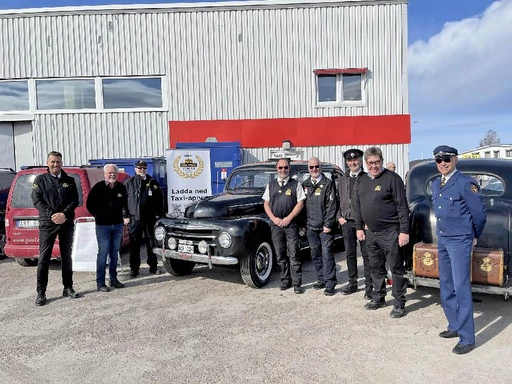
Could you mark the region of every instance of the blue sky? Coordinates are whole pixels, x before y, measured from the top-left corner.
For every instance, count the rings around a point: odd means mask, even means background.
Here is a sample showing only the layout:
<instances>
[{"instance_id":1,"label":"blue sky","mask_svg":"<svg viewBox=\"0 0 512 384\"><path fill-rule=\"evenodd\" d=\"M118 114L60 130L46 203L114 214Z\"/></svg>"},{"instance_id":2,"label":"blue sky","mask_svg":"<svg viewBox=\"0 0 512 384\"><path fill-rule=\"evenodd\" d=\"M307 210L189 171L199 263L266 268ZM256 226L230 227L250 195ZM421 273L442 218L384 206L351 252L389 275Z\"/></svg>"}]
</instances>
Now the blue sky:
<instances>
[{"instance_id":1,"label":"blue sky","mask_svg":"<svg viewBox=\"0 0 512 384\"><path fill-rule=\"evenodd\" d=\"M409 43L408 62L409 84L409 110L412 121L412 141L410 147L410 160L431 156L433 148L440 144L449 144L463 151L478 147L479 142L490 129L496 131L503 144L512 144L512 50L508 49L512 36L512 0L409 0L408 13ZM142 0L133 1L127 0L0 0L0 9L65 6L74 5L131 4L169 3L174 1Z\"/></svg>"}]
</instances>

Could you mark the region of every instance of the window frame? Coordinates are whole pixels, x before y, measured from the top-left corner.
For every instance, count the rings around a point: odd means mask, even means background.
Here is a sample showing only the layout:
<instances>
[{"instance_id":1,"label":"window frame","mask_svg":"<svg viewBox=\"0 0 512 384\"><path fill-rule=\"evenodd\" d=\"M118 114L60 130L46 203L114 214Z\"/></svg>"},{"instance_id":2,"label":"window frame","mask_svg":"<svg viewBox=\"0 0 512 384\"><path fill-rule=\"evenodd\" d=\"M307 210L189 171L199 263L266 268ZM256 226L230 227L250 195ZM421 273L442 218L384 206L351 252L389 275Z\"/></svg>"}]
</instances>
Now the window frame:
<instances>
[{"instance_id":1,"label":"window frame","mask_svg":"<svg viewBox=\"0 0 512 384\"><path fill-rule=\"evenodd\" d=\"M32 111L31 96L31 88L30 79L25 78L22 78L18 79L0 79L0 83L25 82L27 83L28 103L28 109L16 109L4 110L0 110L0 114L14 114L12 113L20 114L29 113Z\"/></svg>"},{"instance_id":2,"label":"window frame","mask_svg":"<svg viewBox=\"0 0 512 384\"><path fill-rule=\"evenodd\" d=\"M367 106L367 95L366 91L368 76L368 68L343 68L341 69L317 69L313 71L315 76L315 107L319 108L332 107L344 107ZM336 101L320 101L319 86L319 77L325 75L336 75ZM344 77L353 76L354 75L361 75L360 83L361 87L361 100L347 100L343 99L343 93Z\"/></svg>"},{"instance_id":3,"label":"window frame","mask_svg":"<svg viewBox=\"0 0 512 384\"><path fill-rule=\"evenodd\" d=\"M97 111L98 107L97 101L96 84L96 78L86 77L72 77L68 78L41 78L33 79L34 95L34 112L38 114L53 113L53 114L60 113L89 113ZM94 83L94 90L95 94L94 96L96 107L94 108L74 108L52 109L38 109L37 96L37 84L38 82L42 83L52 81L59 81L63 82L72 81L91 81L91 79Z\"/></svg>"}]
</instances>

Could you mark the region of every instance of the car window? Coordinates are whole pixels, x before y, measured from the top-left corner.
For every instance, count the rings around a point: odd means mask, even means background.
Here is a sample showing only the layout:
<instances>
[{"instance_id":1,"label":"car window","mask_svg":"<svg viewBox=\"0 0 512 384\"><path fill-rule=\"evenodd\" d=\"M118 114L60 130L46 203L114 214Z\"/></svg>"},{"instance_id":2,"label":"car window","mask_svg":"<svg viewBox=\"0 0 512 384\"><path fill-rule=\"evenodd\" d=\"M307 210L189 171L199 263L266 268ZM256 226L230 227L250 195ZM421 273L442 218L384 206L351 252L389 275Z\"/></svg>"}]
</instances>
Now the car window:
<instances>
[{"instance_id":1,"label":"car window","mask_svg":"<svg viewBox=\"0 0 512 384\"><path fill-rule=\"evenodd\" d=\"M468 173L462 172L465 174L473 178L477 181L480 186L482 195L487 196L500 196L504 193L505 185L502 179L498 178L497 176L485 174L480 174ZM436 175L436 176L430 179L425 186L426 190L425 192L428 196L432 196L432 184L434 180L441 177L440 175Z\"/></svg>"},{"instance_id":2,"label":"car window","mask_svg":"<svg viewBox=\"0 0 512 384\"><path fill-rule=\"evenodd\" d=\"M31 195L34 181L38 174L24 174L19 176L14 186L12 195L11 208L34 208ZM77 186L79 197L79 207L83 204L82 188L80 178L78 174L68 174L68 175L74 178Z\"/></svg>"}]
</instances>

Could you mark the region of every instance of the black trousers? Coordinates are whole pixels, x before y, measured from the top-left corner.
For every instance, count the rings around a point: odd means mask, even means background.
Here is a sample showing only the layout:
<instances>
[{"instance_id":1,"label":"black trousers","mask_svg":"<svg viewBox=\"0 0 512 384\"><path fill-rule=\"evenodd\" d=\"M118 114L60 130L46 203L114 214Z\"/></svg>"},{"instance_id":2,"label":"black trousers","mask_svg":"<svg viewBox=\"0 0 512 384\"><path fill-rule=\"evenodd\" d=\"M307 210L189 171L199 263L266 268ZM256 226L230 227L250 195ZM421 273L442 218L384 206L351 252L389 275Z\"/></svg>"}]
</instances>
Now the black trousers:
<instances>
[{"instance_id":1,"label":"black trousers","mask_svg":"<svg viewBox=\"0 0 512 384\"><path fill-rule=\"evenodd\" d=\"M289 283L291 281L293 286L298 286L302 285L302 267L299 252L299 240L298 227L295 223L285 228L274 225L271 225L271 231L272 239L277 258L278 266L279 264L281 275L280 273L282 283Z\"/></svg>"},{"instance_id":2,"label":"black trousers","mask_svg":"<svg viewBox=\"0 0 512 384\"><path fill-rule=\"evenodd\" d=\"M130 269L133 271L139 271L141 262L140 253L140 249L142 241L142 235L144 234L146 238L147 263L151 269L156 269L157 265L157 256L152 252L153 242L153 236L154 226L157 220L149 218L144 220L131 220L129 226L130 250Z\"/></svg>"},{"instance_id":3,"label":"black trousers","mask_svg":"<svg viewBox=\"0 0 512 384\"><path fill-rule=\"evenodd\" d=\"M379 301L384 299L386 295L386 281L387 271L385 266L387 261L389 269L391 270L393 283L392 288L392 295L394 298L394 307L404 308L406 300L405 296L407 288L407 281L404 277L404 265L403 254L400 250L398 242L398 231L394 229L391 230L374 232L369 230L366 231L366 244L374 287L373 296L373 301Z\"/></svg>"},{"instance_id":4,"label":"black trousers","mask_svg":"<svg viewBox=\"0 0 512 384\"><path fill-rule=\"evenodd\" d=\"M73 286L72 273L72 267L71 252L74 228L74 222L68 221L61 225L54 224L53 222L45 222L41 221L39 224L39 255L37 271L37 293L45 293L47 288L50 262L52 254L52 250L58 234L62 269L62 281L64 288L70 288Z\"/></svg>"},{"instance_id":5,"label":"black trousers","mask_svg":"<svg viewBox=\"0 0 512 384\"><path fill-rule=\"evenodd\" d=\"M334 255L334 237L332 233L325 233L321 230L315 230L307 227L307 236L311 252L312 259L317 275L317 279L319 283L325 283L328 288L333 288L337 285L336 272L336 265Z\"/></svg>"},{"instance_id":6,"label":"black trousers","mask_svg":"<svg viewBox=\"0 0 512 384\"><path fill-rule=\"evenodd\" d=\"M341 226L345 248L349 282L350 285L357 285L358 276L357 261L357 245L358 241L357 239L355 222L347 222ZM366 248L366 241L359 242L363 260L363 272L365 280L365 287L368 289L372 288L372 279L368 255Z\"/></svg>"}]
</instances>

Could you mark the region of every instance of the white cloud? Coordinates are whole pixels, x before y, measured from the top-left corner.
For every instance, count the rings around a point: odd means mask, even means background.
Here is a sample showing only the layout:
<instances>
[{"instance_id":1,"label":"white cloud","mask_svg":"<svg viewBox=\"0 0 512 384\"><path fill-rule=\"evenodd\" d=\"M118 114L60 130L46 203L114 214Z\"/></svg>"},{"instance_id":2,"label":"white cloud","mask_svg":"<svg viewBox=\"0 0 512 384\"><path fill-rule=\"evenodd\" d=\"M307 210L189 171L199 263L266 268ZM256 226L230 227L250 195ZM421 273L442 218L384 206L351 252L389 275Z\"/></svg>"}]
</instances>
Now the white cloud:
<instances>
[{"instance_id":1,"label":"white cloud","mask_svg":"<svg viewBox=\"0 0 512 384\"><path fill-rule=\"evenodd\" d=\"M411 43L408 52L410 108L413 118L424 119L425 115L433 114L440 115L451 115L459 113L481 115L487 113L511 113L510 100L512 96L512 51L509 46L512 39L512 0L500 0L490 5L482 15L455 22L447 22L440 33L430 38L428 42L418 41Z\"/></svg>"}]
</instances>

